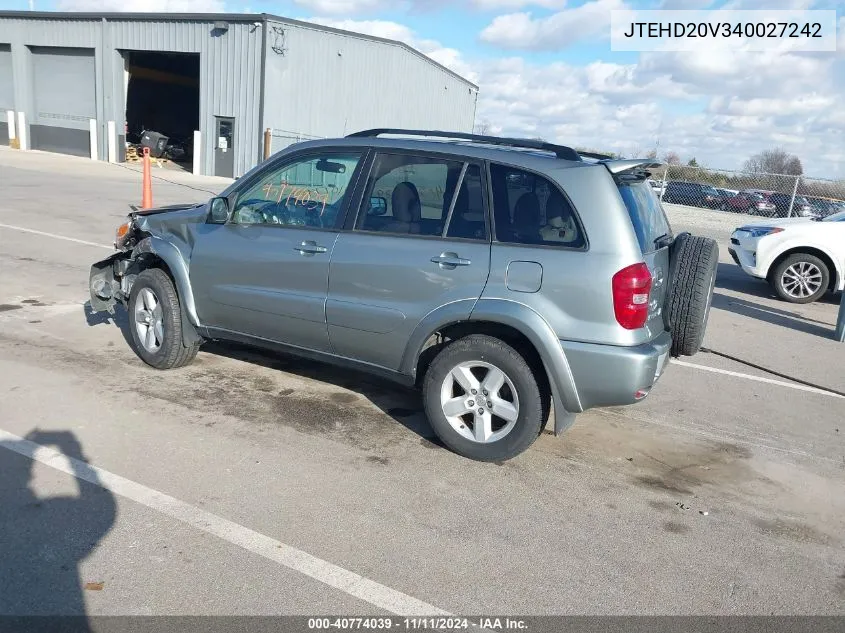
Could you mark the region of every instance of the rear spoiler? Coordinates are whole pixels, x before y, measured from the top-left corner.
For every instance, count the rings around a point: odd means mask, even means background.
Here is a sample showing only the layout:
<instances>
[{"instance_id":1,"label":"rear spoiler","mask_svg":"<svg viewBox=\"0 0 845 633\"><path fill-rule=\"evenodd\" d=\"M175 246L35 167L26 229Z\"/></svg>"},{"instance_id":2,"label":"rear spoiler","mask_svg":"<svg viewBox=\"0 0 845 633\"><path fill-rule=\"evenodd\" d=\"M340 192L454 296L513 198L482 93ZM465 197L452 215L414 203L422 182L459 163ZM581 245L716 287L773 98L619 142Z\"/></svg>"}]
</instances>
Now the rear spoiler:
<instances>
[{"instance_id":1,"label":"rear spoiler","mask_svg":"<svg viewBox=\"0 0 845 633\"><path fill-rule=\"evenodd\" d=\"M664 166L664 163L653 159L620 159L618 160L603 160L599 162L605 165L612 173L621 175L630 172L644 171Z\"/></svg>"}]
</instances>

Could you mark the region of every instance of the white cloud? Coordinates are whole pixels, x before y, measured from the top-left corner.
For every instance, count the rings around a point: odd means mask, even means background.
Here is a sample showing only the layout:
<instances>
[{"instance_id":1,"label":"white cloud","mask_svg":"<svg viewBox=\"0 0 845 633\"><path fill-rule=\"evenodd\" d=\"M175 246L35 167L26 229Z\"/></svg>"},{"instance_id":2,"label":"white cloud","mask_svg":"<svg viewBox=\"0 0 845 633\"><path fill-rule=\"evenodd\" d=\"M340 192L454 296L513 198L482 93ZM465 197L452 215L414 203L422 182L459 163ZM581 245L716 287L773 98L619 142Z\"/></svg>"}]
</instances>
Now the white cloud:
<instances>
[{"instance_id":1,"label":"white cloud","mask_svg":"<svg viewBox=\"0 0 845 633\"><path fill-rule=\"evenodd\" d=\"M597 62L582 67L561 63L534 65L518 57L479 64L479 119L488 122L493 133L522 136L541 136L564 144L628 153L636 147L644 153L660 142L661 151L672 150L714 168L738 169L751 154L778 145L800 156L809 175L832 176L845 170L841 148L845 139L845 119L837 105L845 99L845 84L833 78L845 68L832 66L833 55L800 56L748 53L711 59L684 54L642 55L638 63L620 64ZM673 102L688 105L680 110L671 106ZM699 112L686 114L692 108L700 108Z\"/></svg>"},{"instance_id":2,"label":"white cloud","mask_svg":"<svg viewBox=\"0 0 845 633\"><path fill-rule=\"evenodd\" d=\"M317 15L342 17L376 13L382 10L399 11L424 11L436 9L446 4L451 0L293 0L293 2Z\"/></svg>"},{"instance_id":3,"label":"white cloud","mask_svg":"<svg viewBox=\"0 0 845 633\"><path fill-rule=\"evenodd\" d=\"M481 39L486 42L507 49L534 50L562 50L577 41L606 35L610 28L610 11L628 8L623 0L591 0L575 8L564 10L543 18L535 18L531 12L514 13L498 16L481 32Z\"/></svg>"},{"instance_id":4,"label":"white cloud","mask_svg":"<svg viewBox=\"0 0 845 633\"><path fill-rule=\"evenodd\" d=\"M845 146L845 119L837 105L845 99L845 60L837 55L715 50L704 56L684 53L642 53L636 63L622 64L598 61L582 66L563 63L533 64L519 57L473 60L435 40L422 38L406 25L384 20L335 20L322 18L312 20L323 24L405 42L480 85L477 119L489 124L489 133L519 136L540 136L565 144L626 153L651 150L659 139L661 151L672 150L714 168L739 168L751 154L779 144L800 156L808 174L833 175L845 170L841 147Z\"/></svg>"},{"instance_id":5,"label":"white cloud","mask_svg":"<svg viewBox=\"0 0 845 633\"><path fill-rule=\"evenodd\" d=\"M221 0L59 0L57 7L60 11L125 12L173 12L220 13L225 11L225 2Z\"/></svg>"},{"instance_id":6,"label":"white cloud","mask_svg":"<svg viewBox=\"0 0 845 633\"><path fill-rule=\"evenodd\" d=\"M294 0L296 4L304 7L320 15L351 15L375 11L385 8L390 3L385 0Z\"/></svg>"},{"instance_id":7,"label":"white cloud","mask_svg":"<svg viewBox=\"0 0 845 633\"><path fill-rule=\"evenodd\" d=\"M480 10L517 10L529 6L536 6L549 9L561 9L567 4L567 0L470 0L472 6Z\"/></svg>"}]
</instances>

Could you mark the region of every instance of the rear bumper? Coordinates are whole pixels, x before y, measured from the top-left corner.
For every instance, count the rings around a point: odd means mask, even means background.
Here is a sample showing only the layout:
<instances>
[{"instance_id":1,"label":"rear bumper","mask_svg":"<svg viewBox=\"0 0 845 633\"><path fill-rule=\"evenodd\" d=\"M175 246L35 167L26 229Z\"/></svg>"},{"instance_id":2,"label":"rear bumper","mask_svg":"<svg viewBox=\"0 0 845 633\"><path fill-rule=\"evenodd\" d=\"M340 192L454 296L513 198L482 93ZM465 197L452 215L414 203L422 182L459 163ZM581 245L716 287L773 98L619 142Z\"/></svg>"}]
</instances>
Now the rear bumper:
<instances>
[{"instance_id":1,"label":"rear bumper","mask_svg":"<svg viewBox=\"0 0 845 633\"><path fill-rule=\"evenodd\" d=\"M651 389L662 375L669 361L672 340L669 332L665 332L652 342L636 346L626 347L566 341L561 343L571 370L583 411L596 407L626 405L635 403L647 396Z\"/></svg>"}]
</instances>

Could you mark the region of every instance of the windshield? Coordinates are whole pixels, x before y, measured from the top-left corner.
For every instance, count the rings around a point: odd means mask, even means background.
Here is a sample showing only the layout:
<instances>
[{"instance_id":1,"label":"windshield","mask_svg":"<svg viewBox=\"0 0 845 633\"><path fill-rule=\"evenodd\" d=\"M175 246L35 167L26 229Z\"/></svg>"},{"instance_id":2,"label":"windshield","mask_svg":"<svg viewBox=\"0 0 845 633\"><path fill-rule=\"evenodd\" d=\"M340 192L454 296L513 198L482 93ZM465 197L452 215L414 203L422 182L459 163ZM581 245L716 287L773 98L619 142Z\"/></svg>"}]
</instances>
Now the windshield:
<instances>
[{"instance_id":1,"label":"windshield","mask_svg":"<svg viewBox=\"0 0 845 633\"><path fill-rule=\"evenodd\" d=\"M671 233L671 228L659 200L651 187L642 180L627 180L621 179L616 181L621 195L625 203L639 242L643 255L656 250L655 239Z\"/></svg>"},{"instance_id":2,"label":"windshield","mask_svg":"<svg viewBox=\"0 0 845 633\"><path fill-rule=\"evenodd\" d=\"M702 186L703 191L708 194L714 195L718 195L718 193L714 187L704 185L706 186Z\"/></svg>"}]
</instances>

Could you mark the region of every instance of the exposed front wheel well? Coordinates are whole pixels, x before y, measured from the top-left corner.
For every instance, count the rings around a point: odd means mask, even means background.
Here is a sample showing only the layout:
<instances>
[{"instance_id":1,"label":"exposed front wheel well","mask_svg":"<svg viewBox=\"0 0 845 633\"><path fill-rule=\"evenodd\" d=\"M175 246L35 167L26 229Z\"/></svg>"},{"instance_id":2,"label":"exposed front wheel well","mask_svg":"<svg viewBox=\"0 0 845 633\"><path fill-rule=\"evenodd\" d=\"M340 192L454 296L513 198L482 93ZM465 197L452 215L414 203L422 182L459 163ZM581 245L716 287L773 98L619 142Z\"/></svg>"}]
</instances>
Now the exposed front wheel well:
<instances>
[{"instance_id":1,"label":"exposed front wheel well","mask_svg":"<svg viewBox=\"0 0 845 633\"><path fill-rule=\"evenodd\" d=\"M179 285L171 269L165 260L153 253L145 252L140 254L135 258L127 272L132 275L136 276L145 270L152 269L159 269L167 275L173 285L180 304L181 309L183 341L186 347L196 343L201 343L203 340L196 328L191 322L186 311L184 303L184 298L180 296ZM132 291L130 287L127 291Z\"/></svg>"},{"instance_id":2,"label":"exposed front wheel well","mask_svg":"<svg viewBox=\"0 0 845 633\"><path fill-rule=\"evenodd\" d=\"M487 321L465 321L447 325L441 328L429 337L425 343L417 360L416 385L422 385L425 375L433 359L446 344L470 335L478 334L487 335L503 341L518 351L532 369L537 377L541 389L548 393L550 388L547 374L539 353L529 339L520 331L510 326L499 323Z\"/></svg>"},{"instance_id":3,"label":"exposed front wheel well","mask_svg":"<svg viewBox=\"0 0 845 633\"><path fill-rule=\"evenodd\" d=\"M825 263L830 273L829 286L829 291L835 291L838 286L840 278L834 263L828 255L824 251L811 247L795 247L782 253L772 261L767 271L766 278L769 283L773 283L773 275L780 263L793 254L807 254L815 256Z\"/></svg>"}]
</instances>

